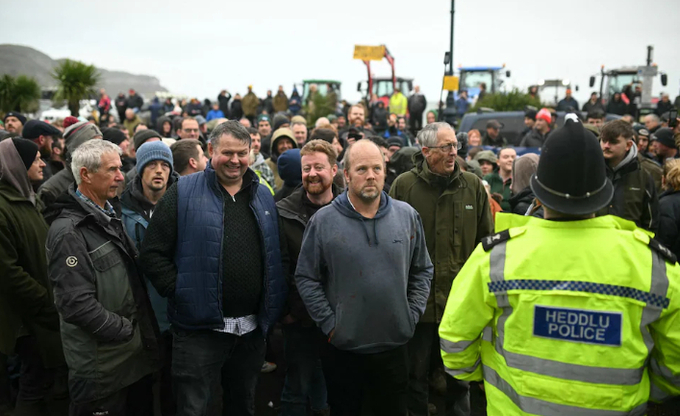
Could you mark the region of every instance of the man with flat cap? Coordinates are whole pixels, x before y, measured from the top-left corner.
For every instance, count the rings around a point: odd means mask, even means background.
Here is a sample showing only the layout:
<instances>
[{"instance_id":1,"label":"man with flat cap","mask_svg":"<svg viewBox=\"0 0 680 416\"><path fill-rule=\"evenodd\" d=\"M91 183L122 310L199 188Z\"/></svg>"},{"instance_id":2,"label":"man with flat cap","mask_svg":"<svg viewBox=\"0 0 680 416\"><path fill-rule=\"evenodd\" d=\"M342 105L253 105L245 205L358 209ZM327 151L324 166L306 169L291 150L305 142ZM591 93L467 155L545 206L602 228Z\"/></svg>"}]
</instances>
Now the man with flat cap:
<instances>
[{"instance_id":1,"label":"man with flat cap","mask_svg":"<svg viewBox=\"0 0 680 416\"><path fill-rule=\"evenodd\" d=\"M5 128L8 132L17 134L21 136L23 128L27 121L26 117L22 114L18 112L11 111L6 113L3 119L3 123Z\"/></svg>"},{"instance_id":2,"label":"man with flat cap","mask_svg":"<svg viewBox=\"0 0 680 416\"><path fill-rule=\"evenodd\" d=\"M595 217L595 213L609 203L614 193L613 185L607 177L603 153L595 136L582 125L574 114L569 114L563 128L557 130L545 141L537 171L531 179L531 189L545 209L545 219L499 213L496 217L496 234L483 239L454 281L439 330L442 357L448 373L461 380L483 382L488 405L486 414L510 416L531 414L552 415L644 415L649 400L660 401L680 393L680 277L680 269L673 254L632 222L613 216Z\"/></svg>"},{"instance_id":3,"label":"man with flat cap","mask_svg":"<svg viewBox=\"0 0 680 416\"><path fill-rule=\"evenodd\" d=\"M33 183L34 190L37 190L39 186L53 176L53 173L49 163L52 152L52 148L53 142L63 135L60 130L53 126L43 121L37 120L29 120L23 128L22 135L25 139L29 139L38 145L41 158L45 165L43 169L43 179L37 183Z\"/></svg>"}]
</instances>

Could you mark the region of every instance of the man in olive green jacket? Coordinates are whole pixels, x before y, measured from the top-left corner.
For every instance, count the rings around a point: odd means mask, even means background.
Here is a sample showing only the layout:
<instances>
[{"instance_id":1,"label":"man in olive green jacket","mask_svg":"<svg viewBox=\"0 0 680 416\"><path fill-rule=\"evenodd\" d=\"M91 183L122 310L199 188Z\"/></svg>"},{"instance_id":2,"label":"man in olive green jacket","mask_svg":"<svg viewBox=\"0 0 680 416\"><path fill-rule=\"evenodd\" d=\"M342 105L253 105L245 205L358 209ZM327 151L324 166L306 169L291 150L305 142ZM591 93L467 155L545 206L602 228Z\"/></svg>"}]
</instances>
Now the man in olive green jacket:
<instances>
[{"instance_id":1,"label":"man in olive green jacket","mask_svg":"<svg viewBox=\"0 0 680 416\"><path fill-rule=\"evenodd\" d=\"M393 183L390 192L390 197L407 202L417 210L422 219L427 246L435 269L432 288L425 313L417 325L414 336L408 344L410 365L409 396L409 414L416 416L428 416L428 375L431 360L436 360L442 366L438 352L439 338L437 332L454 278L481 239L493 233L493 223L487 194L480 179L476 175L462 171L455 161L459 144L452 127L443 121L426 125L418 135L418 141L422 146L422 150L413 156L414 168L398 177ZM447 410L439 414L454 415L470 415L468 385L447 376Z\"/></svg>"}]
</instances>

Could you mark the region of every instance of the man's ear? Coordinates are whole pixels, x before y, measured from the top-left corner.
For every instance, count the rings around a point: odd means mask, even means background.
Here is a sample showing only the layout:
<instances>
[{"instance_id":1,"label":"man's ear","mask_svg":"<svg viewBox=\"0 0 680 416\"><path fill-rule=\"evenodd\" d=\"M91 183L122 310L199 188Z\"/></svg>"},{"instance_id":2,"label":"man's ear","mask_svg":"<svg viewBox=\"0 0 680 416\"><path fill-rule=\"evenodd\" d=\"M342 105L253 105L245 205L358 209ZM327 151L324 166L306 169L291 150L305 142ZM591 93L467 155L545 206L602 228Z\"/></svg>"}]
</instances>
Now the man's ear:
<instances>
[{"instance_id":1,"label":"man's ear","mask_svg":"<svg viewBox=\"0 0 680 416\"><path fill-rule=\"evenodd\" d=\"M197 167L197 163L196 159L192 158L190 158L188 164L194 169L198 168Z\"/></svg>"}]
</instances>

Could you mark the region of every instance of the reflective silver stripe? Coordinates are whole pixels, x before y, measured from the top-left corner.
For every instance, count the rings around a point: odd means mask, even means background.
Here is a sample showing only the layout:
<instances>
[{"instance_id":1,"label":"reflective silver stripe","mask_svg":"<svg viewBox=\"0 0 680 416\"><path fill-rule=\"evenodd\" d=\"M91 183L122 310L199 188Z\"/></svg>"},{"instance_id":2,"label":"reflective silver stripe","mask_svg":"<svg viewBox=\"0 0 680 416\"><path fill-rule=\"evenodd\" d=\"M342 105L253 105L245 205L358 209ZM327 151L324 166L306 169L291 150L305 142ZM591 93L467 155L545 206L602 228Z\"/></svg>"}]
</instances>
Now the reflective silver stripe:
<instances>
[{"instance_id":1,"label":"reflective silver stripe","mask_svg":"<svg viewBox=\"0 0 680 416\"><path fill-rule=\"evenodd\" d=\"M479 366L482 360L478 359L472 367L465 368L461 369L456 369L456 370L448 368L446 365L444 366L447 373L453 377L459 376L465 374L470 374L474 372Z\"/></svg>"},{"instance_id":2,"label":"reflective silver stripe","mask_svg":"<svg viewBox=\"0 0 680 416\"><path fill-rule=\"evenodd\" d=\"M467 348L478 340L470 341L462 341L454 342L441 338L440 339L440 348L447 353L454 354L460 353L467 349Z\"/></svg>"},{"instance_id":3,"label":"reflective silver stripe","mask_svg":"<svg viewBox=\"0 0 680 416\"><path fill-rule=\"evenodd\" d=\"M680 387L680 376L674 375L672 371L667 367L660 364L656 358L652 357L650 363L650 368L653 373L671 383L672 385Z\"/></svg>"},{"instance_id":4,"label":"reflective silver stripe","mask_svg":"<svg viewBox=\"0 0 680 416\"><path fill-rule=\"evenodd\" d=\"M647 405L645 402L629 412L625 411L595 409L591 409L555 403L543 400L521 395L493 369L487 366L483 366L483 372L485 381L492 385L506 395L518 408L527 413L545 416L562 416L566 415L575 416L641 416L645 414Z\"/></svg>"},{"instance_id":5,"label":"reflective silver stripe","mask_svg":"<svg viewBox=\"0 0 680 416\"><path fill-rule=\"evenodd\" d=\"M498 335L495 346L497 353L504 357L508 367L533 373L562 379L601 384L624 385L634 385L639 384L644 373L644 367L629 369L597 367L566 363L510 352L504 349L504 328L507 320L513 311L506 293L496 293L497 302L503 311L497 322L497 329ZM490 281L495 282L504 281L504 273L506 250L506 242L493 247L490 256ZM663 263L663 275L665 279L665 263ZM661 294L665 297L665 293Z\"/></svg>"},{"instance_id":6,"label":"reflective silver stripe","mask_svg":"<svg viewBox=\"0 0 680 416\"><path fill-rule=\"evenodd\" d=\"M669 283L666 273L666 264L663 258L657 252L652 250L651 252L652 258L652 273L651 278L650 293L660 296L666 297ZM649 325L659 319L662 312L662 308L648 304L643 309L640 326L640 330L645 344L650 355L654 346L654 342L648 328Z\"/></svg>"},{"instance_id":7,"label":"reflective silver stripe","mask_svg":"<svg viewBox=\"0 0 680 416\"><path fill-rule=\"evenodd\" d=\"M671 395L667 393L659 387L650 379L650 384L651 386L650 391L650 395L649 400L657 402L661 402L672 397Z\"/></svg>"},{"instance_id":8,"label":"reflective silver stripe","mask_svg":"<svg viewBox=\"0 0 680 416\"><path fill-rule=\"evenodd\" d=\"M504 357L508 367L543 375L562 379L601 384L622 385L636 385L640 383L645 370L645 366L635 369L628 369L597 367L566 363L525 355L515 353L505 350L500 354Z\"/></svg>"},{"instance_id":9,"label":"reflective silver stripe","mask_svg":"<svg viewBox=\"0 0 680 416\"><path fill-rule=\"evenodd\" d=\"M482 335L482 339L485 341L489 342L493 342L493 328L488 326L484 328Z\"/></svg>"}]
</instances>

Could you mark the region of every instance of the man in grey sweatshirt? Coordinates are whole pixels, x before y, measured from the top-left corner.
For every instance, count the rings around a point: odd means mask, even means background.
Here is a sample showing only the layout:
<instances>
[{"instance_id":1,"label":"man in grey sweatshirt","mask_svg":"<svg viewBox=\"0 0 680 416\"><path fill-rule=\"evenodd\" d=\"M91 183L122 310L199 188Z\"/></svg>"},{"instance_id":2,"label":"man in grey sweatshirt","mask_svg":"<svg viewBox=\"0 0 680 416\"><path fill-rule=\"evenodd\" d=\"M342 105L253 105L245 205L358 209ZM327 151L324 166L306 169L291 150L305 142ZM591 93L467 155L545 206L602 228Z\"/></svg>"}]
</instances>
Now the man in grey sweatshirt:
<instances>
[{"instance_id":1,"label":"man in grey sweatshirt","mask_svg":"<svg viewBox=\"0 0 680 416\"><path fill-rule=\"evenodd\" d=\"M359 140L347 151L344 162L344 175L349 187L328 206L321 209L312 217L305 231L295 276L298 291L311 317L329 338L327 349L322 355L328 390L328 404L340 414L360 414L365 392L375 415L405 415L408 375L406 343L412 337L416 324L424 311L429 293L433 267L427 249L421 220L417 212L406 203L392 199L382 191L385 177L385 166L381 150L369 140Z\"/></svg>"}]
</instances>

